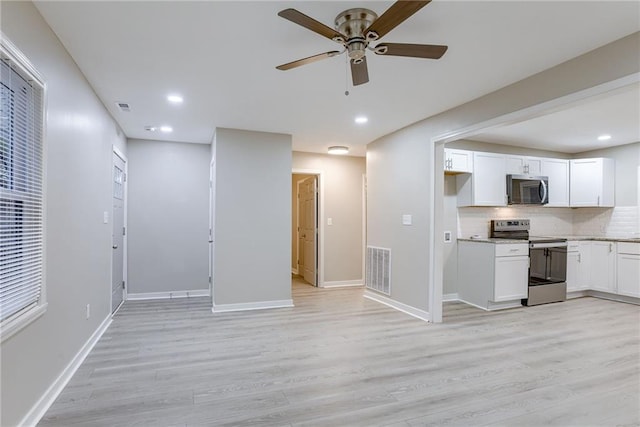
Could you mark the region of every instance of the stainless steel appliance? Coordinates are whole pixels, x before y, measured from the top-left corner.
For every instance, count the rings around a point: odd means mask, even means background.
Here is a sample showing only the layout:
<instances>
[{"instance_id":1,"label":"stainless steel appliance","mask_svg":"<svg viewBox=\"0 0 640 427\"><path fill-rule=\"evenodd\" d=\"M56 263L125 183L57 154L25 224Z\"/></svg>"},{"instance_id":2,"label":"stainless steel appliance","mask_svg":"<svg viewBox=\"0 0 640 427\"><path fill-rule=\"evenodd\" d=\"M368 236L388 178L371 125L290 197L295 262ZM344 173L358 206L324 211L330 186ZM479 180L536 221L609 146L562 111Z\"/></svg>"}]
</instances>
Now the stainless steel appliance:
<instances>
[{"instance_id":1,"label":"stainless steel appliance","mask_svg":"<svg viewBox=\"0 0 640 427\"><path fill-rule=\"evenodd\" d=\"M528 219L491 220L491 233L490 237L517 240L525 240L529 242L529 252L530 262L528 288L528 298L522 300L522 304L528 306L562 301L566 300L567 241L561 238L537 237L529 236L530 223Z\"/></svg>"},{"instance_id":2,"label":"stainless steel appliance","mask_svg":"<svg viewBox=\"0 0 640 427\"><path fill-rule=\"evenodd\" d=\"M506 176L507 200L508 204L524 204L543 205L548 203L549 186L548 177L544 176L514 175L510 174Z\"/></svg>"}]
</instances>

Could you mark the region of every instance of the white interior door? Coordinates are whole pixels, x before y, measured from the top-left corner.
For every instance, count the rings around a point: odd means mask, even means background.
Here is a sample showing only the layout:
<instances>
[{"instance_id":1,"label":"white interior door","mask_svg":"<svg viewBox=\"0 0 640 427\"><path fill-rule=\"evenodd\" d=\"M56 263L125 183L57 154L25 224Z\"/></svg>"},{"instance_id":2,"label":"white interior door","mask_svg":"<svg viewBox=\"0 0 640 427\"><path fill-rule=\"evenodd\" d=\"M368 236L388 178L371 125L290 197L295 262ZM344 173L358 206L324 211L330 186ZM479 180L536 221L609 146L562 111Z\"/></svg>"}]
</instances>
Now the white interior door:
<instances>
[{"instance_id":1,"label":"white interior door","mask_svg":"<svg viewBox=\"0 0 640 427\"><path fill-rule=\"evenodd\" d=\"M304 280L317 287L317 177L313 176L304 180L301 186L300 201L301 213L300 211L301 225L300 229L301 239L301 251L302 273Z\"/></svg>"},{"instance_id":2,"label":"white interior door","mask_svg":"<svg viewBox=\"0 0 640 427\"><path fill-rule=\"evenodd\" d=\"M112 287L111 310L113 314L122 303L124 298L124 236L125 232L124 219L125 183L126 178L125 171L125 161L114 152L113 159L113 207L112 230Z\"/></svg>"}]
</instances>

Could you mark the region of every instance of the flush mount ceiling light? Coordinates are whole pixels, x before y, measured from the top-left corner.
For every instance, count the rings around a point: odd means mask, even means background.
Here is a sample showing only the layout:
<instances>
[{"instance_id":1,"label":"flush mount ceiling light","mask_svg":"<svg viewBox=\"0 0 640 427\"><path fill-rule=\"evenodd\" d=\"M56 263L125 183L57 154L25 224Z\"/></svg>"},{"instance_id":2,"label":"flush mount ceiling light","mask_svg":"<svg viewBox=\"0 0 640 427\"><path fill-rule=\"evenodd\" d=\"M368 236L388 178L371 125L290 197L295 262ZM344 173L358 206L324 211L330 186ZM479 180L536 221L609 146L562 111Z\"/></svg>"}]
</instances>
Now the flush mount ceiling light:
<instances>
[{"instance_id":1,"label":"flush mount ceiling light","mask_svg":"<svg viewBox=\"0 0 640 427\"><path fill-rule=\"evenodd\" d=\"M164 133L169 133L173 131L173 128L165 125L160 127L160 131Z\"/></svg>"},{"instance_id":2,"label":"flush mount ceiling light","mask_svg":"<svg viewBox=\"0 0 640 427\"><path fill-rule=\"evenodd\" d=\"M175 104L179 104L183 102L183 97L179 95L173 94L172 95L168 95L167 98L168 101Z\"/></svg>"},{"instance_id":3,"label":"flush mount ceiling light","mask_svg":"<svg viewBox=\"0 0 640 427\"><path fill-rule=\"evenodd\" d=\"M358 124L363 124L368 122L368 118L365 116L358 116L353 120Z\"/></svg>"},{"instance_id":4,"label":"flush mount ceiling light","mask_svg":"<svg viewBox=\"0 0 640 427\"><path fill-rule=\"evenodd\" d=\"M598 139L600 141L605 141L611 139L611 135L605 134L598 136L597 140Z\"/></svg>"},{"instance_id":5,"label":"flush mount ceiling light","mask_svg":"<svg viewBox=\"0 0 640 427\"><path fill-rule=\"evenodd\" d=\"M328 152L329 154L338 155L343 155L348 154L349 150L349 148L345 146L332 146L328 148Z\"/></svg>"}]
</instances>

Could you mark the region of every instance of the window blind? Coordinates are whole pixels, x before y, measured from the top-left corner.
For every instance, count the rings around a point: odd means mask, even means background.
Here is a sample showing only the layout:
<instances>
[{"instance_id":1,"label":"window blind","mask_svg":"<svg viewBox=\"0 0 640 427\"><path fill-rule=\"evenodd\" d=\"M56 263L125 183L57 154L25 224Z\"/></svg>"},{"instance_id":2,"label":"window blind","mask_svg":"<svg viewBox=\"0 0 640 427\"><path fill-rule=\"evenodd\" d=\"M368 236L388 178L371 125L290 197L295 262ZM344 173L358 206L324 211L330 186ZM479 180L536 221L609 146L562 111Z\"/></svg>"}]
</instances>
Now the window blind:
<instances>
[{"instance_id":1,"label":"window blind","mask_svg":"<svg viewBox=\"0 0 640 427\"><path fill-rule=\"evenodd\" d=\"M10 321L39 303L42 294L43 270L43 88L12 61L3 55L0 59L0 262L0 322Z\"/></svg>"}]
</instances>

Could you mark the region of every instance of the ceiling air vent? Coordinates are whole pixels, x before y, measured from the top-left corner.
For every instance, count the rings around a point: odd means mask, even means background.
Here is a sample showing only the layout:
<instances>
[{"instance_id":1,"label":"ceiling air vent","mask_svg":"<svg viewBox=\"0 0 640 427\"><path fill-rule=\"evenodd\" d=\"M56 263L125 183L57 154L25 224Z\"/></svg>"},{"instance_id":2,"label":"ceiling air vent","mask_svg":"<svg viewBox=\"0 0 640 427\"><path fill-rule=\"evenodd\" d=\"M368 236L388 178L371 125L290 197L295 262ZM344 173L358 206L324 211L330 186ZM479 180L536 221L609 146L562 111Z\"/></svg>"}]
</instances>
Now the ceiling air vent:
<instances>
[{"instance_id":1,"label":"ceiling air vent","mask_svg":"<svg viewBox=\"0 0 640 427\"><path fill-rule=\"evenodd\" d=\"M116 102L116 104L119 110L123 112L130 112L131 110L130 106L128 103L122 102Z\"/></svg>"}]
</instances>

